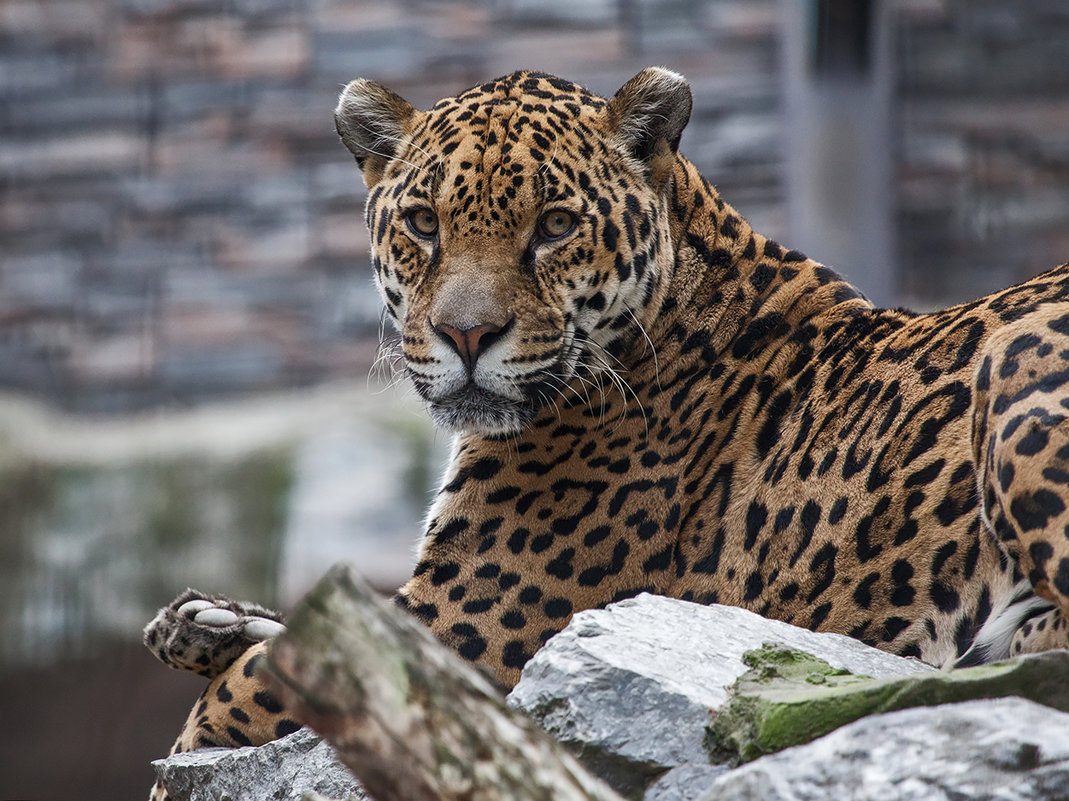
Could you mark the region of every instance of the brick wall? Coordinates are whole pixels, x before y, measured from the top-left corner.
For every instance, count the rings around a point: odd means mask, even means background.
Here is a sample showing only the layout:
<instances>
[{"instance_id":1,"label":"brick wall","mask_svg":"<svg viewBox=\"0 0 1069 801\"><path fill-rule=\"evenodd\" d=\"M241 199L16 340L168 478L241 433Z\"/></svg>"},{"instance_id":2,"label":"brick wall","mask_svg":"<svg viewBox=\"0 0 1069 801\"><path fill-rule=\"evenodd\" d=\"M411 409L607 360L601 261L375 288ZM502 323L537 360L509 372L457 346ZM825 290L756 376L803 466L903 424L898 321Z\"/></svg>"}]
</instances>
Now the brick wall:
<instances>
[{"instance_id":1,"label":"brick wall","mask_svg":"<svg viewBox=\"0 0 1069 801\"><path fill-rule=\"evenodd\" d=\"M535 67L578 80L597 92L610 93L642 66L659 62L684 72L695 86L695 114L682 148L761 231L783 237L778 0L539 0L476 0L384 2L337 0L6 0L0 6L0 385L47 396L68 407L91 412L192 401L217 395L367 373L378 325L378 300L369 289L360 176L333 132L330 112L340 86L358 74L383 81L419 106L516 67ZM923 303L962 297L1068 259L1069 101L1069 18L1056 0L1030 3L1024 12L1003 3L900 0L899 225L905 294Z\"/></svg>"},{"instance_id":2,"label":"brick wall","mask_svg":"<svg viewBox=\"0 0 1069 801\"><path fill-rule=\"evenodd\" d=\"M331 111L341 85L358 74L385 81L418 105L526 64L542 66L609 93L645 63L668 62L694 76L701 111L688 138L706 165L722 164L724 178L760 211L777 203L774 2L664 3L624 18L614 2L580 4L579 20L564 2L556 14L532 2L375 2L272 0L5 0L0 15L0 385L46 394L64 405L86 411L191 401L221 393L295 384L368 371L378 324L378 301L369 289L360 177L333 131Z\"/></svg>"},{"instance_id":3,"label":"brick wall","mask_svg":"<svg viewBox=\"0 0 1069 801\"><path fill-rule=\"evenodd\" d=\"M902 268L900 283L905 298L924 304L969 299L1069 261L1069 5L1059 0L1031 0L1022 4L991 0L922 0L902 3L898 41L899 95L897 114L898 158L898 251Z\"/></svg>"}]
</instances>

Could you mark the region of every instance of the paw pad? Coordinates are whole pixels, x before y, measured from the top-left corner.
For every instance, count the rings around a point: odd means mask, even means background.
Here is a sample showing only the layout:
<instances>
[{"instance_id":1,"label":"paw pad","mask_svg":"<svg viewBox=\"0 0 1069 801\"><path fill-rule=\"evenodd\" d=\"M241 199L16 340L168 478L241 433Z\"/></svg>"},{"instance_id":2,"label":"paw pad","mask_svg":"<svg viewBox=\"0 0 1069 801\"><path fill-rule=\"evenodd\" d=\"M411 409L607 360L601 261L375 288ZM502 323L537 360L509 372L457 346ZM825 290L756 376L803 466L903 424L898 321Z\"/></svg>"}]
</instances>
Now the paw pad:
<instances>
[{"instance_id":1,"label":"paw pad","mask_svg":"<svg viewBox=\"0 0 1069 801\"><path fill-rule=\"evenodd\" d=\"M197 613L203 610L216 608L214 603L206 599L201 598L188 601L179 606L176 611L177 614L186 616Z\"/></svg>"},{"instance_id":2,"label":"paw pad","mask_svg":"<svg viewBox=\"0 0 1069 801\"><path fill-rule=\"evenodd\" d=\"M227 609L217 608L208 608L197 612L193 618L194 622L201 625L216 627L224 627L236 624L240 619L237 614ZM181 607L178 614L182 613Z\"/></svg>"},{"instance_id":3,"label":"paw pad","mask_svg":"<svg viewBox=\"0 0 1069 801\"><path fill-rule=\"evenodd\" d=\"M169 605L163 608L144 630L144 643L164 663L177 669L188 670L211 678L222 672L252 645L277 636L285 631L281 614L252 603L235 601L221 596L209 596L191 589L184 592Z\"/></svg>"},{"instance_id":4,"label":"paw pad","mask_svg":"<svg viewBox=\"0 0 1069 801\"><path fill-rule=\"evenodd\" d=\"M281 623L273 620L262 618L256 618L248 621L245 626L245 631L246 635L255 640L261 641L273 638L279 635L285 631L285 626Z\"/></svg>"}]
</instances>

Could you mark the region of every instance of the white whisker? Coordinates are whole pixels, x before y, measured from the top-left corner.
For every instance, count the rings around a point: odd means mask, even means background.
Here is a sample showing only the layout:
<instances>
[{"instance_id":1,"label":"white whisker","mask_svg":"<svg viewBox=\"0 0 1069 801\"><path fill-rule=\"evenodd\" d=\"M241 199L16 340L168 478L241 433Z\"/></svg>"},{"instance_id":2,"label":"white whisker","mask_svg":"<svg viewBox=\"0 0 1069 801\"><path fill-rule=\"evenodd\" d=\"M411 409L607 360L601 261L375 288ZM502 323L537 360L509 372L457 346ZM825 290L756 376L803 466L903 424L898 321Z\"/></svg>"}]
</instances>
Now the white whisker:
<instances>
[{"instance_id":1,"label":"white whisker","mask_svg":"<svg viewBox=\"0 0 1069 801\"><path fill-rule=\"evenodd\" d=\"M628 313L634 321L638 329L643 336L653 356L655 369L655 378L658 388L661 389L659 365L658 357L656 349L652 340L639 320L633 309L629 308Z\"/></svg>"}]
</instances>

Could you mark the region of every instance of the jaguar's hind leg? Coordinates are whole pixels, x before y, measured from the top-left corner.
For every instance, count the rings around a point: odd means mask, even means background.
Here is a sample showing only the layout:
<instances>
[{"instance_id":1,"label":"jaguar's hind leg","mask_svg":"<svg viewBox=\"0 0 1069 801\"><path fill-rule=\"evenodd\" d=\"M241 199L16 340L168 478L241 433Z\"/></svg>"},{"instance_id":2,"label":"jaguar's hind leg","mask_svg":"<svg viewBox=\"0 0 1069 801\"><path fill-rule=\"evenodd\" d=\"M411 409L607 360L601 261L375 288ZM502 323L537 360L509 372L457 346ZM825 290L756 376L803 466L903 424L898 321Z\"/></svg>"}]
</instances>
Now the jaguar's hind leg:
<instances>
[{"instance_id":1,"label":"jaguar's hind leg","mask_svg":"<svg viewBox=\"0 0 1069 801\"><path fill-rule=\"evenodd\" d=\"M1069 647L1069 548L1069 304L1052 304L1038 309L997 331L986 344L976 380L974 415L974 446L982 508L986 521L1004 549L1031 584L1035 595L1053 604L1055 608L1023 623L1012 641L1018 652ZM1041 621L1046 621L1042 631L1036 630Z\"/></svg>"},{"instance_id":2,"label":"jaguar's hind leg","mask_svg":"<svg viewBox=\"0 0 1069 801\"><path fill-rule=\"evenodd\" d=\"M1068 635L1066 619L1056 607L1029 619L1018 629L1013 638L1010 649L1011 657L1019 654L1065 648Z\"/></svg>"},{"instance_id":3,"label":"jaguar's hind leg","mask_svg":"<svg viewBox=\"0 0 1069 801\"><path fill-rule=\"evenodd\" d=\"M144 643L157 658L175 669L192 671L209 678L217 676L253 645L273 637L285 630L282 614L253 603L235 601L219 596L210 596L188 588L170 604L160 610L156 616L145 628L143 634Z\"/></svg>"}]
</instances>

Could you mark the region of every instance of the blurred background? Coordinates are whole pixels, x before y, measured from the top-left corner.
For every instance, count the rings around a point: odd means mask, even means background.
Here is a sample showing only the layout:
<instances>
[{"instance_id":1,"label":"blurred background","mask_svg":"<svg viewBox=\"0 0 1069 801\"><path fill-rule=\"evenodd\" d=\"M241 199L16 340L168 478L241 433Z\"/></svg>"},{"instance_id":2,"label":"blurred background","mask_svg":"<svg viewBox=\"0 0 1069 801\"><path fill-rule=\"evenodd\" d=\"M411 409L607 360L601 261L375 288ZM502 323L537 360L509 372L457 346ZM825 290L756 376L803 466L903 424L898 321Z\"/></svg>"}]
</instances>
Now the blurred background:
<instances>
[{"instance_id":1,"label":"blurred background","mask_svg":"<svg viewBox=\"0 0 1069 801\"><path fill-rule=\"evenodd\" d=\"M0 722L0 798L107 800L142 797L153 779L148 760L167 750L202 682L164 669L138 644L140 627L186 585L288 607L335 559L352 559L385 591L403 580L448 441L431 430L410 393L373 369L381 320L369 273L360 174L333 132L331 110L342 84L359 75L386 83L419 107L516 68L548 70L609 95L643 66L662 63L691 79L696 105L681 148L756 229L838 268L880 304L930 308L974 297L1069 260L1069 4L1058 0L442 0L0 0Z\"/></svg>"}]
</instances>

